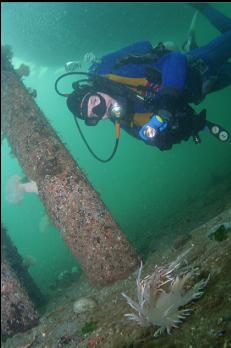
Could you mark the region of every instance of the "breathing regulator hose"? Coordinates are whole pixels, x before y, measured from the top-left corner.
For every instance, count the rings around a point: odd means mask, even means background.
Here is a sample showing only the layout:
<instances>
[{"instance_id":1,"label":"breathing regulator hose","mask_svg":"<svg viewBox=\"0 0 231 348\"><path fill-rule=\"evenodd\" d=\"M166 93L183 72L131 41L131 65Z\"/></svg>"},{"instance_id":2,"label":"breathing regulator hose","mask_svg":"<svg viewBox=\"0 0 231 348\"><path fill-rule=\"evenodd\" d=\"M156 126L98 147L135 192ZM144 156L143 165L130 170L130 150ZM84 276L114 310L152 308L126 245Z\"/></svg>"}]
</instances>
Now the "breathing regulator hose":
<instances>
[{"instance_id":1,"label":"breathing regulator hose","mask_svg":"<svg viewBox=\"0 0 231 348\"><path fill-rule=\"evenodd\" d=\"M120 123L117 121L115 121L115 127L116 139L115 144L113 150L111 154L108 158L104 159L103 159L96 155L92 149L89 145L81 129L76 116L74 116L74 120L81 137L89 151L95 159L103 163L109 162L114 156L117 150L119 142L120 132ZM96 76L93 74L81 72L68 72L58 77L55 82L55 90L57 94L64 97L68 97L71 93L61 93L58 88L58 82L63 78L70 75L83 75L88 76L88 79L85 79L77 82L89 82L89 77L93 79Z\"/></svg>"}]
</instances>

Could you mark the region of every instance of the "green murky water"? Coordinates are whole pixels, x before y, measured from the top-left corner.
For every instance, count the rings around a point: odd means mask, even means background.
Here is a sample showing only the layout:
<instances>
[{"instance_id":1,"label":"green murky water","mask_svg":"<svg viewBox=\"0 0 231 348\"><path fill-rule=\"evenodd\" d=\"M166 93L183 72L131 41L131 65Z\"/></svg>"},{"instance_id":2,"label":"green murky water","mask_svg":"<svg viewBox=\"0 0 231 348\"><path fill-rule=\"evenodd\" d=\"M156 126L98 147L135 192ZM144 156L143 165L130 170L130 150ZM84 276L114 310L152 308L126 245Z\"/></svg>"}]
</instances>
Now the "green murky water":
<instances>
[{"instance_id":1,"label":"green murky water","mask_svg":"<svg viewBox=\"0 0 231 348\"><path fill-rule=\"evenodd\" d=\"M64 71L63 66L69 60L82 60L85 52L93 52L97 57L140 40L147 39L154 43L172 40L181 45L185 39L194 10L185 3L83 3L2 3L2 43L11 45L14 53L13 63L17 68L22 62L30 65L31 75L23 80L25 84L36 89L38 93L36 101L59 136L95 188L100 194L102 199L125 233L141 254L148 250L151 241L164 225L168 225L169 218L183 212L185 219L190 216L189 202L194 199L199 201L206 192L218 184L231 170L231 145L221 143L207 133L201 134L202 144L196 146L192 140L174 146L171 151L161 152L130 137L122 131L119 147L115 157L110 163L104 164L99 163L90 155L78 133L72 115L68 112L64 98L59 97L54 90L54 80ZM14 205L6 201L6 184L8 179L15 174L25 176L16 158L11 156L10 149L5 138L1 146L2 181L1 185L2 221L22 257L32 256L35 261L29 271L44 294L64 270L70 271L75 267L79 267L54 226L47 221L42 203L35 194L27 194L19 205ZM207 108L208 119L223 125L231 132L230 102L231 88L230 87L209 96L197 109ZM95 128L88 128L81 124L84 133L97 154L106 157L114 146L114 128L110 122L103 122ZM200 15L197 25L197 37L199 45L203 45L219 33ZM231 16L231 4L215 4L221 11ZM67 79L63 87L70 91L72 81ZM86 70L84 63L81 70Z\"/></svg>"}]
</instances>

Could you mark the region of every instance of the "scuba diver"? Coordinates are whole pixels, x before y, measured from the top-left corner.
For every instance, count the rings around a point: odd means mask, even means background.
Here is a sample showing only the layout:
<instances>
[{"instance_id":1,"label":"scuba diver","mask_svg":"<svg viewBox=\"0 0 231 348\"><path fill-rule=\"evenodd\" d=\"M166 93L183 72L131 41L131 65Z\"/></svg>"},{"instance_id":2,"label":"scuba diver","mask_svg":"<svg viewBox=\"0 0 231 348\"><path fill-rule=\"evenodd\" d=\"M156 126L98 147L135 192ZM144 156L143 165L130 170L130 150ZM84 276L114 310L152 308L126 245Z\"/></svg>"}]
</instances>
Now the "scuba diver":
<instances>
[{"instance_id":1,"label":"scuba diver","mask_svg":"<svg viewBox=\"0 0 231 348\"><path fill-rule=\"evenodd\" d=\"M93 61L88 73L80 72L69 72L59 77L56 81L55 86L56 92L60 95L67 97L67 106L74 116L75 122L86 145L95 158L103 162L108 162L114 155L118 145L120 128L124 129L126 132L149 145L158 147L161 151L171 149L173 145L185 141L192 137L195 143L201 143L199 132L207 128L219 141L228 141L229 133L219 125L206 120L206 112L204 108L198 115L189 104L193 103L197 105L210 93L221 89L231 84L231 63L227 62L231 55L231 20L207 3L190 4L203 14L222 34L203 47L197 47L194 36L193 44L183 52L170 50L161 42L153 48L149 41L138 42L102 57L100 61ZM104 119L109 119L115 124L116 132L116 142L111 156L106 159L99 158L89 146L79 126L77 118L83 120L87 126L94 126ZM77 81L72 84L74 90L71 94L62 93L58 90L57 85L61 78L73 74L84 75L85 79Z\"/></svg>"}]
</instances>

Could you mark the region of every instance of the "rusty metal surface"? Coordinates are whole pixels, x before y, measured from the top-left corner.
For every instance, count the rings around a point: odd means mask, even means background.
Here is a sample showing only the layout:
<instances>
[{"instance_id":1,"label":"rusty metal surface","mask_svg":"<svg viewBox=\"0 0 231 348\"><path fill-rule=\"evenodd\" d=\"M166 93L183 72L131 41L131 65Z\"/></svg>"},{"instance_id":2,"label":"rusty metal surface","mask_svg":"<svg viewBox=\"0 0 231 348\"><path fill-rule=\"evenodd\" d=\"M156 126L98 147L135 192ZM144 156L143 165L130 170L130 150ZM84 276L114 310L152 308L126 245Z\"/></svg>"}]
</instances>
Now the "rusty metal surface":
<instances>
[{"instance_id":1,"label":"rusty metal surface","mask_svg":"<svg viewBox=\"0 0 231 348\"><path fill-rule=\"evenodd\" d=\"M17 158L27 177L37 183L40 197L44 204L50 217L61 233L66 243L83 268L90 281L96 284L105 284L126 276L137 267L139 261L135 251L101 200L98 194L86 178L36 104L13 69L3 63L2 78L2 131L7 138L13 153Z\"/></svg>"}]
</instances>

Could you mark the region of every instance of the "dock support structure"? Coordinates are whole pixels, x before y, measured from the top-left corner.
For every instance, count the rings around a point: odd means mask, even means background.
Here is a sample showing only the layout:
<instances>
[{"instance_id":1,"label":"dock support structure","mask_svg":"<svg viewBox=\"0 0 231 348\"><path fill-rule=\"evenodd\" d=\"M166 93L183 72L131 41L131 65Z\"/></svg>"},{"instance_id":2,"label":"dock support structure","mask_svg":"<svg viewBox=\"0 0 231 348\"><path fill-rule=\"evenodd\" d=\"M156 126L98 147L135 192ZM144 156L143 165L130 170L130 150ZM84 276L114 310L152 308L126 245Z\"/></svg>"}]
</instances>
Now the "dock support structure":
<instances>
[{"instance_id":1,"label":"dock support structure","mask_svg":"<svg viewBox=\"0 0 231 348\"><path fill-rule=\"evenodd\" d=\"M94 284L102 285L128 276L138 265L139 259L134 249L96 192L61 141L25 87L15 71L6 55L2 57L2 130L10 145L13 153L17 158L28 179L35 181L38 187L39 195L46 209L49 216L61 233L64 240L81 265L89 280Z\"/></svg>"}]
</instances>

